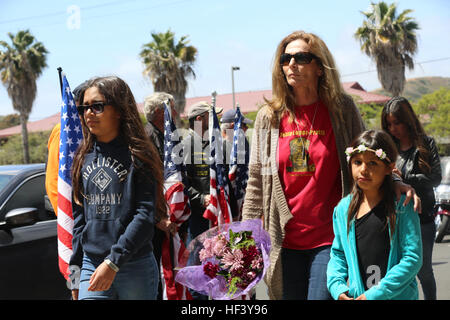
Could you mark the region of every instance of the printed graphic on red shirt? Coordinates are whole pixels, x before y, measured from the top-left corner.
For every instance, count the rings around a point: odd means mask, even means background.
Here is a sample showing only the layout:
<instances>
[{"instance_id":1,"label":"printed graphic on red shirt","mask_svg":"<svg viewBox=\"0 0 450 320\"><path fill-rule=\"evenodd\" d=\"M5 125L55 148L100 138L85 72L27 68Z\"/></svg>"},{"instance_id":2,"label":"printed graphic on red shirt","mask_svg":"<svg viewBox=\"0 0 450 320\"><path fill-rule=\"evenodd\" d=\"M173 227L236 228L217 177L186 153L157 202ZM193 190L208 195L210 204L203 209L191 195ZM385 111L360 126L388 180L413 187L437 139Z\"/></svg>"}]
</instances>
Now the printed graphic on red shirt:
<instances>
[{"instance_id":1,"label":"printed graphic on red shirt","mask_svg":"<svg viewBox=\"0 0 450 320\"><path fill-rule=\"evenodd\" d=\"M309 150L311 142L308 138L314 135L320 134L324 132L315 131L311 130L307 137L300 136L292 138L289 142L289 151L288 162L286 167L286 171L292 175L307 175L311 176L315 171L316 167L310 157ZM291 131L281 134L283 135L287 134L290 135L300 135L306 131Z\"/></svg>"}]
</instances>

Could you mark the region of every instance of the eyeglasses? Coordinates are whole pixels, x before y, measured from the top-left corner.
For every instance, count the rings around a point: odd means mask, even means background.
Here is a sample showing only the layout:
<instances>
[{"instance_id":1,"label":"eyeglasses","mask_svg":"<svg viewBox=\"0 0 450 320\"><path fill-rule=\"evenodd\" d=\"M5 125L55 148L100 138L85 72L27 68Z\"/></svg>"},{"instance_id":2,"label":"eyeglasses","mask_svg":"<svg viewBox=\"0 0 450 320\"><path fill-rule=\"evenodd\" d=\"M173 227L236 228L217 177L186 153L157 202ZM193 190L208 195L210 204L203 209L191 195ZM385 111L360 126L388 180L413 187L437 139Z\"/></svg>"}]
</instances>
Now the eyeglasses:
<instances>
[{"instance_id":1,"label":"eyeglasses","mask_svg":"<svg viewBox=\"0 0 450 320\"><path fill-rule=\"evenodd\" d=\"M101 113L104 111L104 107L109 104L105 102L95 102L90 105L81 105L77 106L77 108L79 115L82 115L89 110L95 114L97 114L96 115Z\"/></svg>"},{"instance_id":2,"label":"eyeglasses","mask_svg":"<svg viewBox=\"0 0 450 320\"><path fill-rule=\"evenodd\" d=\"M312 61L312 59L320 60L317 56L309 52L298 52L294 54L293 55L288 53L283 53L280 58L280 64L283 66L288 66L293 57L296 63L301 65L308 64Z\"/></svg>"}]
</instances>

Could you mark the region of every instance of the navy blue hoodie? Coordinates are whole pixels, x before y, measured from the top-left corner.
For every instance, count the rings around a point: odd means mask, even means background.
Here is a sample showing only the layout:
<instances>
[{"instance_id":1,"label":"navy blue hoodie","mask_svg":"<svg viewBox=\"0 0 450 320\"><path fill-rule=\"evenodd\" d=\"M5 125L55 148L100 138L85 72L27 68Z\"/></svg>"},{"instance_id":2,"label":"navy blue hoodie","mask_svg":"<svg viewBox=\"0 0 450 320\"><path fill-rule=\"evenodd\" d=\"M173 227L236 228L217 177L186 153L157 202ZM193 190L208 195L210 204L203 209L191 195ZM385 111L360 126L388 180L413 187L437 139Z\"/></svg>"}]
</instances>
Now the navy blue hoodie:
<instances>
[{"instance_id":1,"label":"navy blue hoodie","mask_svg":"<svg viewBox=\"0 0 450 320\"><path fill-rule=\"evenodd\" d=\"M73 201L73 215L74 219L73 238L73 253L69 264L81 267L83 254L96 259L110 259L119 269L126 261L143 256L152 252L152 241L154 229L155 186L148 171L144 174L144 168L137 169L132 163L131 155L127 145L123 139L117 138L108 143L96 142L92 151L86 154L81 174L83 189L83 207L79 206Z\"/></svg>"}]
</instances>

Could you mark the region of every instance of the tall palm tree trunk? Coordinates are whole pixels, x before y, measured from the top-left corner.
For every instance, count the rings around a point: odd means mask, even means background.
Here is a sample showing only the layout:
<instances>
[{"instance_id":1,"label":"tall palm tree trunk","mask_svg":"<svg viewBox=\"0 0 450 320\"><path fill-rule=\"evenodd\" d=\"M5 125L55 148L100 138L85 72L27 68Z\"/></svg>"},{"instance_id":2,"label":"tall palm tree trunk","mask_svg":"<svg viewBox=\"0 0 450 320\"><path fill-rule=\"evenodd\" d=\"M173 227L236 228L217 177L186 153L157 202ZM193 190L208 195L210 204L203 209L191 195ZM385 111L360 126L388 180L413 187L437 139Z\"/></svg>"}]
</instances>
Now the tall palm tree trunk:
<instances>
[{"instance_id":1,"label":"tall palm tree trunk","mask_svg":"<svg viewBox=\"0 0 450 320\"><path fill-rule=\"evenodd\" d=\"M383 59L383 55L376 58L377 62L377 68L378 78L383 88L389 92L394 96L400 96L404 88L406 78L405 77L405 66L401 58L397 58Z\"/></svg>"},{"instance_id":2,"label":"tall palm tree trunk","mask_svg":"<svg viewBox=\"0 0 450 320\"><path fill-rule=\"evenodd\" d=\"M28 141L28 133L27 126L28 116L25 114L20 113L20 117L21 129L22 137L23 151L23 155L24 163L28 164L29 162L30 164L29 146Z\"/></svg>"}]
</instances>

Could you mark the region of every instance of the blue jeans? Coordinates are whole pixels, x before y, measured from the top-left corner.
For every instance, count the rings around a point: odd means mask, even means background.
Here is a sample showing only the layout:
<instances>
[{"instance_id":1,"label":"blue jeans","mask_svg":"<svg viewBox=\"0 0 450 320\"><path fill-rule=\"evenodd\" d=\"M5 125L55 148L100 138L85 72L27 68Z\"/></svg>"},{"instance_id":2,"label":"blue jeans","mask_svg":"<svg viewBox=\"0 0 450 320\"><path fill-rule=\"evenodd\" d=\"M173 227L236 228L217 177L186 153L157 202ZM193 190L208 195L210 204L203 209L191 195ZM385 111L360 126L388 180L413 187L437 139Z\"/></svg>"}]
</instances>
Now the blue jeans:
<instances>
[{"instance_id":1,"label":"blue jeans","mask_svg":"<svg viewBox=\"0 0 450 320\"><path fill-rule=\"evenodd\" d=\"M156 300L159 279L158 274L158 269L156 261L152 252L148 255L137 258L127 262L121 267L109 289L105 291L88 291L90 277L98 266L104 261L102 260L92 259L84 254L80 278L79 295L79 300L110 300L114 299L123 300Z\"/></svg>"},{"instance_id":2,"label":"blue jeans","mask_svg":"<svg viewBox=\"0 0 450 320\"><path fill-rule=\"evenodd\" d=\"M326 277L327 266L330 259L330 252L331 246L324 246L308 250L295 250L283 248L281 250L282 276L283 278L283 300L331 300L331 296L327 288L327 275Z\"/></svg>"},{"instance_id":3,"label":"blue jeans","mask_svg":"<svg viewBox=\"0 0 450 320\"><path fill-rule=\"evenodd\" d=\"M425 300L436 300L436 284L433 270L432 265L432 254L434 243L435 238L436 228L434 221L422 224L421 225L422 244L423 250L423 261L422 266L420 270L417 275L420 281L422 288Z\"/></svg>"}]
</instances>

